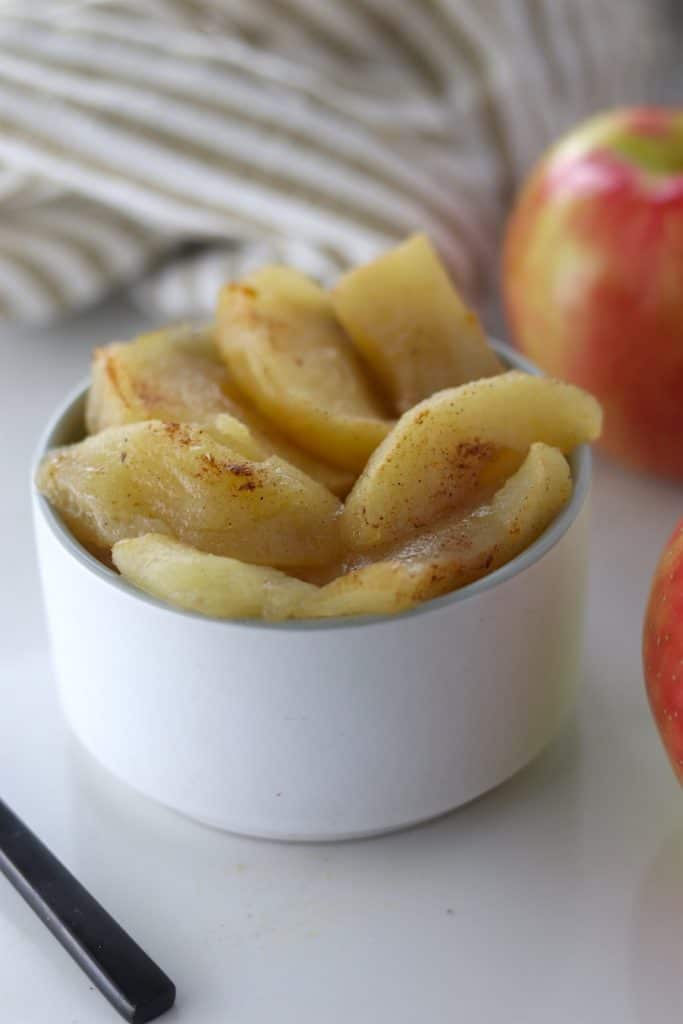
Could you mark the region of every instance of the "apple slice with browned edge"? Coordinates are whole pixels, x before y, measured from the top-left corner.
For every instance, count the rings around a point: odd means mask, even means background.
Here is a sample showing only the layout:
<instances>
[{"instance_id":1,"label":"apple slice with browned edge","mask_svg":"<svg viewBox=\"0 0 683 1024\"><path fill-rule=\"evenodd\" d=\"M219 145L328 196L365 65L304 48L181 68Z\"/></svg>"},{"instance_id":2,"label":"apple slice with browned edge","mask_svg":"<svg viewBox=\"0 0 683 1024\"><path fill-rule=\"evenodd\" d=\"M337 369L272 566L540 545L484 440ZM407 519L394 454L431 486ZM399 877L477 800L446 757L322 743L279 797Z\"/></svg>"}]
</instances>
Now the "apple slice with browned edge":
<instances>
[{"instance_id":1,"label":"apple slice with browned edge","mask_svg":"<svg viewBox=\"0 0 683 1024\"><path fill-rule=\"evenodd\" d=\"M217 344L238 386L270 421L292 441L315 456L341 468L359 473L370 454L393 426L385 406L373 387L353 346L335 319L330 296L304 275L285 267L266 268L235 284L225 285L220 294L217 316Z\"/></svg>"},{"instance_id":2,"label":"apple slice with browned edge","mask_svg":"<svg viewBox=\"0 0 683 1024\"><path fill-rule=\"evenodd\" d=\"M538 443L532 446L520 469L507 480L488 503L476 507L464 516L451 516L374 562L343 575L317 591L304 596L302 605L297 608L297 616L327 617L354 614L392 614L455 590L494 571L526 549L554 519L571 495L572 485L568 463L559 449Z\"/></svg>"},{"instance_id":3,"label":"apple slice with browned edge","mask_svg":"<svg viewBox=\"0 0 683 1024\"><path fill-rule=\"evenodd\" d=\"M537 440L570 453L577 445L595 439L600 433L601 411L597 402L584 391L562 382L513 371L440 392L406 412L373 455L348 496L341 519L343 541L353 549L362 550L397 541L432 524L450 512L476 500L477 494L499 483L521 463L531 444Z\"/></svg>"},{"instance_id":4,"label":"apple slice with browned edge","mask_svg":"<svg viewBox=\"0 0 683 1024\"><path fill-rule=\"evenodd\" d=\"M275 456L260 459L246 458L242 453L244 439L237 439L237 447L222 444L210 430L191 425L150 420L107 429L76 444L50 452L39 468L37 482L41 491L57 508L76 537L91 550L108 560L110 547L120 539L151 533L166 533L206 551L264 565L283 566L325 565L339 556L339 501L331 492L298 469Z\"/></svg>"},{"instance_id":5,"label":"apple slice with browned edge","mask_svg":"<svg viewBox=\"0 0 683 1024\"><path fill-rule=\"evenodd\" d=\"M451 517L376 561L351 570L320 588L274 569L208 554L168 537L152 534L117 542L113 549L113 562L125 578L144 591L175 606L215 616L230 618L260 617L271 620L394 614L480 578L514 558L542 533L569 498L572 487L569 467L560 450L535 443L519 470L496 493L490 503L473 509L465 517Z\"/></svg>"},{"instance_id":6,"label":"apple slice with browned edge","mask_svg":"<svg viewBox=\"0 0 683 1024\"><path fill-rule=\"evenodd\" d=\"M260 413L236 386L217 350L213 326L198 328L180 325L141 335L127 342L117 342L95 349L92 363L92 382L88 394L86 410L86 425L89 433L95 433L112 426L154 419L170 422L205 424L213 421L217 415L228 414L243 422L266 454L278 456L302 470L341 497L347 494L355 479L355 474L319 460L292 442Z\"/></svg>"}]
</instances>

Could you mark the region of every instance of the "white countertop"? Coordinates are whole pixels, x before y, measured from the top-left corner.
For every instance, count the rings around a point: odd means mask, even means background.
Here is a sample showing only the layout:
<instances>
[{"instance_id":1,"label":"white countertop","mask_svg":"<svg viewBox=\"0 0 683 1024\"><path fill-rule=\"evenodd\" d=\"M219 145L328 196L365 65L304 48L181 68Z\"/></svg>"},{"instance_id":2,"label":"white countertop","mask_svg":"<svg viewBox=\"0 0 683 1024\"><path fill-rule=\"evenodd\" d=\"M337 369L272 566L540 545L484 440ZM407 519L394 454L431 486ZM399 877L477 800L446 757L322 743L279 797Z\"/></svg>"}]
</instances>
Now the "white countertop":
<instances>
[{"instance_id":1,"label":"white countertop","mask_svg":"<svg viewBox=\"0 0 683 1024\"><path fill-rule=\"evenodd\" d=\"M71 742L63 727L53 687L32 544L27 465L37 436L56 402L86 373L90 346L134 331L141 319L121 303L105 310L51 331L2 329L0 341L2 587L0 601L0 794L177 982L177 1006L164 1020L195 1024L440 1024L486 1024L498 1020L524 1024L679 1024L683 985L683 798L664 757L647 709L640 667L640 633L643 608L658 551L683 509L683 488L649 481L597 460L593 505L594 533L585 690L574 722L538 761L500 789L437 822L390 837L335 845L285 845L244 839L204 828L138 796L111 778ZM6 1024L114 1024L116 1015L5 881L0 876L0 1003Z\"/></svg>"}]
</instances>

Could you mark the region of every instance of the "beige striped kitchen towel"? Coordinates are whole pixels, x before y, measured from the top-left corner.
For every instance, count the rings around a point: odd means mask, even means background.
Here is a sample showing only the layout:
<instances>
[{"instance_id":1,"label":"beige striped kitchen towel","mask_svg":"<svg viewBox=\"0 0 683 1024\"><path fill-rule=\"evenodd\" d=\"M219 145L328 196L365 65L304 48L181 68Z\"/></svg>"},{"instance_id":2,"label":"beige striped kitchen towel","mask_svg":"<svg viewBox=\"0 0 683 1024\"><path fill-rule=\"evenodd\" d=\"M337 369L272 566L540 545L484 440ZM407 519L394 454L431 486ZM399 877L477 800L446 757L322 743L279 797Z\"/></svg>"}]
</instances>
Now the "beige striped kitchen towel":
<instances>
[{"instance_id":1,"label":"beige striped kitchen towel","mask_svg":"<svg viewBox=\"0 0 683 1024\"><path fill-rule=\"evenodd\" d=\"M138 0L111 2L0 0L0 316L41 322L91 304L121 285L135 286L137 297L158 314L170 318L207 313L223 280L257 264L277 260L293 264L325 281L417 228L428 231L466 291L480 293L492 279L502 212L517 181L548 141L580 117L597 108L640 99L657 37L656 6L644 0Z\"/></svg>"}]
</instances>

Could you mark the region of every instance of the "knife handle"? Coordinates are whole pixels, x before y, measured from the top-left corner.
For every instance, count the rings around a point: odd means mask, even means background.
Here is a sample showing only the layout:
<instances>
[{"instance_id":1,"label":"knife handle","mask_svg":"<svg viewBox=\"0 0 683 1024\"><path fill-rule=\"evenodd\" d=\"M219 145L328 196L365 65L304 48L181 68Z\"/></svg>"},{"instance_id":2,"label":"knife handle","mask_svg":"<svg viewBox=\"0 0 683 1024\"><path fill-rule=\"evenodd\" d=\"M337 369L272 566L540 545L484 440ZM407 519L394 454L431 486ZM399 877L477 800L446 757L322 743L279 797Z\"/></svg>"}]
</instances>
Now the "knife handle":
<instances>
[{"instance_id":1,"label":"knife handle","mask_svg":"<svg viewBox=\"0 0 683 1024\"><path fill-rule=\"evenodd\" d=\"M138 1024L156 1019L173 1005L175 998L175 985L53 854L21 821L4 802L0 799L0 869L24 899L106 998L126 1020Z\"/></svg>"}]
</instances>

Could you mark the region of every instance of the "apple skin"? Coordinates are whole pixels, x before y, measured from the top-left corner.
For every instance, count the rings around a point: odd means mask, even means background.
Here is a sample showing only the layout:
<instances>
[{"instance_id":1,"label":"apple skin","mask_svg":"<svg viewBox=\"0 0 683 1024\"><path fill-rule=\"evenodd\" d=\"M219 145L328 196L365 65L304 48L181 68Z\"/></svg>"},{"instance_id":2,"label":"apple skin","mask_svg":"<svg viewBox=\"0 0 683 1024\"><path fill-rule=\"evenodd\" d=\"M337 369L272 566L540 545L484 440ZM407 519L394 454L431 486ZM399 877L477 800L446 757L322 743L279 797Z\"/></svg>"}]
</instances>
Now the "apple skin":
<instances>
[{"instance_id":1,"label":"apple skin","mask_svg":"<svg viewBox=\"0 0 683 1024\"><path fill-rule=\"evenodd\" d=\"M643 636L643 664L649 703L663 743L678 779L683 786L683 518L678 524L663 552L654 575L653 582L645 617Z\"/></svg>"},{"instance_id":2,"label":"apple skin","mask_svg":"<svg viewBox=\"0 0 683 1024\"><path fill-rule=\"evenodd\" d=\"M509 329L518 347L547 372L582 386L601 400L606 416L601 448L625 463L662 476L683 480L683 109L638 108L605 113L582 124L552 147L532 172L509 218L503 250L503 291Z\"/></svg>"}]
</instances>

